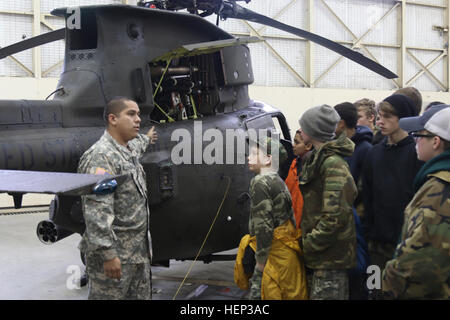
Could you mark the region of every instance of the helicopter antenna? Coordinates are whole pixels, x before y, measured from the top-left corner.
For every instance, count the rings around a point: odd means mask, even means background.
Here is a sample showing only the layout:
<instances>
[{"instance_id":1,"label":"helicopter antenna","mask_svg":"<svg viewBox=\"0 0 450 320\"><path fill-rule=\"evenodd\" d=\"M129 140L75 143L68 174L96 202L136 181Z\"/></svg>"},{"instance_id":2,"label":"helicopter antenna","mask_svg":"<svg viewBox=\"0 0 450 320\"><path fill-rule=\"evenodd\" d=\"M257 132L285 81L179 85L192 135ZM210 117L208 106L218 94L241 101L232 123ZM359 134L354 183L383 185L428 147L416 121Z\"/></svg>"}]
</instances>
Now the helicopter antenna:
<instances>
[{"instance_id":1,"label":"helicopter antenna","mask_svg":"<svg viewBox=\"0 0 450 320\"><path fill-rule=\"evenodd\" d=\"M65 87L61 86L59 87L47 96L45 100L49 100L47 99L54 94L60 91L62 91L64 94L64 88Z\"/></svg>"}]
</instances>

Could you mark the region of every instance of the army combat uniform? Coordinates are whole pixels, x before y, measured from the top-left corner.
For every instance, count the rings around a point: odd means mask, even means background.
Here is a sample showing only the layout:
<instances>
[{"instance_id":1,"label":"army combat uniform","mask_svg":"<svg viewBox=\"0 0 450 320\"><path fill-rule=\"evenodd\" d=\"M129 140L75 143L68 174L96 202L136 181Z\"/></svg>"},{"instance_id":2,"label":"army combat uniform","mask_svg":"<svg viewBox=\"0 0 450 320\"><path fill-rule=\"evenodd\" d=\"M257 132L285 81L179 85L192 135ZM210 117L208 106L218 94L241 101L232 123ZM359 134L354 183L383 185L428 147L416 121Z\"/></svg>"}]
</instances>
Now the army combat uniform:
<instances>
[{"instance_id":1,"label":"army combat uniform","mask_svg":"<svg viewBox=\"0 0 450 320\"><path fill-rule=\"evenodd\" d=\"M284 182L280 177L277 172L271 172L257 175L250 181L250 195L251 201L249 225L249 230L250 236L256 236L256 249L255 256L256 262L265 265L268 260L275 229L290 219L294 227L295 223L292 207L290 194ZM253 300L261 299L261 286L263 273L255 267L254 273L250 280L250 291L249 298Z\"/></svg>"},{"instance_id":2,"label":"army combat uniform","mask_svg":"<svg viewBox=\"0 0 450 320\"><path fill-rule=\"evenodd\" d=\"M444 170L428 175L429 179L421 187L405 210L401 241L396 249L394 259L387 262L382 278L382 288L385 298L406 299L450 299L450 171ZM450 151L447 151L448 165L450 167Z\"/></svg>"},{"instance_id":3,"label":"army combat uniform","mask_svg":"<svg viewBox=\"0 0 450 320\"><path fill-rule=\"evenodd\" d=\"M314 151L305 163L300 180L300 189L304 198L304 205L301 225L303 249L306 267L313 270L313 274L309 276L310 288L310 299L349 299L348 284L348 270L356 266L356 236L355 223L352 210L352 206L357 194L357 189L347 163L343 158L352 154L354 149L354 143L342 133L337 139L327 142L320 148Z\"/></svg>"},{"instance_id":4,"label":"army combat uniform","mask_svg":"<svg viewBox=\"0 0 450 320\"><path fill-rule=\"evenodd\" d=\"M83 210L86 226L86 230L79 245L79 249L86 254L86 264L89 277L89 299L151 299L151 273L150 269L151 249L151 239L149 231L149 213L145 173L139 160L147 148L150 139L145 135L140 135L128 143L128 147L123 146L116 142L106 130L102 137L84 153L80 160L78 173L119 175L128 174L126 180L118 186L114 194L104 195L88 195L82 197ZM119 280L106 277L103 267L103 262L117 257L121 260L122 278Z\"/></svg>"}]
</instances>

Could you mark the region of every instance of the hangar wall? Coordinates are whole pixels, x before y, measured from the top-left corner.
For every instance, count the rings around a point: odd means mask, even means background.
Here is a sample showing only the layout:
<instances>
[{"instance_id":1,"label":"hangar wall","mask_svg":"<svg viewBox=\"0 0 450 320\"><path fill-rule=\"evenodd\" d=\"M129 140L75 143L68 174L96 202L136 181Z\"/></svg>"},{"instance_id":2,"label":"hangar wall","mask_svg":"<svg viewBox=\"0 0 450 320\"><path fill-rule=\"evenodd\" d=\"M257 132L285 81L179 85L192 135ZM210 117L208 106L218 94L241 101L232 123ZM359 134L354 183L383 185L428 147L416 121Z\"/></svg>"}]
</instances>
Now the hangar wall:
<instances>
[{"instance_id":1,"label":"hangar wall","mask_svg":"<svg viewBox=\"0 0 450 320\"><path fill-rule=\"evenodd\" d=\"M450 13L449 0L255 0L244 6L281 21L316 33L359 51L384 65L400 76L395 80L388 80L346 59L342 59L327 49L281 31L255 24L231 19L220 22L220 26L236 36L259 36L264 42L250 44L256 83L250 88L251 98L268 102L284 111L293 130L297 127L296 118L308 107L322 103L335 104L344 101L355 101L363 97L373 98L378 102L399 87L416 86L424 96L424 107L428 102L438 100L450 103L449 86L450 65L448 52L449 34L448 30ZM32 50L25 51L0 61L0 99L44 99L56 88L57 78L61 72L64 46L64 41L57 41ZM0 46L3 47L39 33L44 33L64 26L64 21L48 14L55 7L93 4L122 3L134 4L136 0L17 0L0 2ZM215 24L215 15L208 20Z\"/></svg>"}]
</instances>

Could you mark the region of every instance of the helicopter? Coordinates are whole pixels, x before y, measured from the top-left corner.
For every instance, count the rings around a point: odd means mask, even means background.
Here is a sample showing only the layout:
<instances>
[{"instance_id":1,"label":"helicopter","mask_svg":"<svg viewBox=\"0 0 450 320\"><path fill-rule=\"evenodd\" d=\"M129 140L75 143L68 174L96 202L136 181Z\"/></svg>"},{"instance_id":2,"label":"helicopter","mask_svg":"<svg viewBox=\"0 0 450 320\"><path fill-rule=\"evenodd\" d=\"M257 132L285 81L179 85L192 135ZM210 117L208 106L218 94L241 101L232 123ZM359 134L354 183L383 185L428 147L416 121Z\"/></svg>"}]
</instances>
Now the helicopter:
<instances>
[{"instance_id":1,"label":"helicopter","mask_svg":"<svg viewBox=\"0 0 450 320\"><path fill-rule=\"evenodd\" d=\"M249 98L248 88L254 81L249 43L261 41L258 37L237 38L218 27L219 19L237 18L259 23L292 33L326 47L362 65L386 78L397 78L395 74L361 54L325 38L282 23L242 7L237 3L251 0L160 0L156 1L139 1L138 5L100 5L54 9L51 14L66 19L66 27L0 49L0 59L21 51L65 38L65 54L63 70L52 100L0 100L0 192L13 196L15 207L20 209L23 195L28 192L55 194L49 210L49 219L37 224L37 236L43 243L52 244L74 233L83 234L85 228L81 204L81 195L110 188L111 183L120 183L121 177L103 177L77 174L77 165L82 154L99 139L105 129L102 115L105 104L116 96L128 97L139 103L143 132L155 125L159 138L157 142L149 146L141 161L146 174L151 218L150 226L153 246L153 261L168 265L170 259L188 260L196 256L205 262L234 259L233 256L216 254L237 247L242 236L248 232L249 204L248 186L253 176L244 163L208 163L190 154L191 161L175 164L170 154L180 141L173 140L173 133L179 129L195 138L185 143L201 150L208 146L205 131L213 129L225 134L228 129L236 133L230 139L232 147L247 136L249 130L276 130L275 123L280 124L280 141L293 159L290 131L283 113L274 107ZM203 18L212 14L218 15L216 25ZM289 162L280 168L280 175L285 178L289 167ZM232 156L244 156L245 151L235 148ZM211 236L204 242L208 228L212 228ZM224 143L222 153L229 151Z\"/></svg>"}]
</instances>

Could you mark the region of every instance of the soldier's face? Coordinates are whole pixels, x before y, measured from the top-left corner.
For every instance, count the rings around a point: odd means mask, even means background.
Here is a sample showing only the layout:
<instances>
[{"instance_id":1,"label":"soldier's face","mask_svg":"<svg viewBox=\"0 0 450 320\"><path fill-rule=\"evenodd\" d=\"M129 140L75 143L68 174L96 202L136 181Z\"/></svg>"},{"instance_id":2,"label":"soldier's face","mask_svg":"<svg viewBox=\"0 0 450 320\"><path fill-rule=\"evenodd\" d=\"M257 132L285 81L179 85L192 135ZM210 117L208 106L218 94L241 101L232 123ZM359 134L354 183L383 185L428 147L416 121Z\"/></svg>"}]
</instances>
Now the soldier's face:
<instances>
[{"instance_id":1,"label":"soldier's face","mask_svg":"<svg viewBox=\"0 0 450 320\"><path fill-rule=\"evenodd\" d=\"M258 148L254 146L253 145L250 149L248 159L247 157L248 161L249 170L257 174L259 174L261 170L261 168L269 165L270 167L270 156L265 155L263 151Z\"/></svg>"},{"instance_id":2,"label":"soldier's face","mask_svg":"<svg viewBox=\"0 0 450 320\"><path fill-rule=\"evenodd\" d=\"M114 116L111 123L116 133L126 142L127 142L137 137L138 133L139 133L141 120L140 117L140 111L138 106L135 102L131 101L126 101L126 108L120 112L118 116Z\"/></svg>"}]
</instances>

